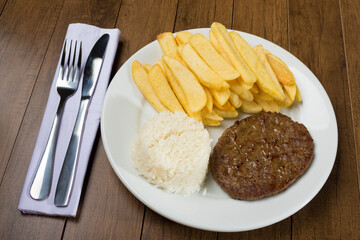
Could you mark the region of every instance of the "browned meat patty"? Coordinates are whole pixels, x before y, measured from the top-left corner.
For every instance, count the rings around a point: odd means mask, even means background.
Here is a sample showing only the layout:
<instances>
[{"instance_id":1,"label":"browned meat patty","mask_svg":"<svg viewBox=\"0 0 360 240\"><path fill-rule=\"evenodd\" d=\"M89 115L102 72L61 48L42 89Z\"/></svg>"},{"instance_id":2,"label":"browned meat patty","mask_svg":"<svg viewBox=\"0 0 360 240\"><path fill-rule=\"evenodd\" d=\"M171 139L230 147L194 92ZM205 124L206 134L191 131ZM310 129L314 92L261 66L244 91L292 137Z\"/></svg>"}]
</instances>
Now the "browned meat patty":
<instances>
[{"instance_id":1,"label":"browned meat patty","mask_svg":"<svg viewBox=\"0 0 360 240\"><path fill-rule=\"evenodd\" d=\"M273 195L285 189L295 181L299 176L303 174L310 164L313 154L314 146L312 138L305 126L291 120L291 118L280 113L262 113L237 121L230 127L224 131L213 150L211 157L211 171L214 178L224 191L228 193L232 198L246 200L253 200Z\"/></svg>"}]
</instances>

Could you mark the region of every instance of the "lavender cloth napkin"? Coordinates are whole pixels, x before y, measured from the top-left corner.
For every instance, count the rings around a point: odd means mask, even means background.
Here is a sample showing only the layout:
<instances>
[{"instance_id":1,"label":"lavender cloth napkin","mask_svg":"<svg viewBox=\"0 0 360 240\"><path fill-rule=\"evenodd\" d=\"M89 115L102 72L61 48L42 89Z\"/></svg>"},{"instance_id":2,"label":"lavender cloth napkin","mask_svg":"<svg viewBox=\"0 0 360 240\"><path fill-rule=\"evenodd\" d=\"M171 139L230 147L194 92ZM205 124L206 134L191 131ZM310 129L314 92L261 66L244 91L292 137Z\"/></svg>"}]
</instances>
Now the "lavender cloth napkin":
<instances>
[{"instance_id":1,"label":"lavender cloth napkin","mask_svg":"<svg viewBox=\"0 0 360 240\"><path fill-rule=\"evenodd\" d=\"M88 56L92 48L96 42L103 34L108 33L110 36L106 51L104 60L95 91L89 107L82 140L81 144L79 157L73 189L70 197L70 201L68 207L55 207L54 200L57 182L68 145L76 119L81 97L81 89L80 87L74 95L67 100L61 122L56 150L53 177L50 195L45 200L35 200L31 198L29 191L47 141L52 124L60 98L56 90L56 79L59 69L59 65L55 74L44 115L36 143L23 188L18 207L21 212L25 213L51 215L66 216L76 217L77 211L87 167L93 144L99 125L103 100L107 89L114 59L119 41L120 33L119 29L104 29L89 25L76 23L69 25L66 35L66 39L71 40L78 40L82 41L82 68L84 67Z\"/></svg>"}]
</instances>

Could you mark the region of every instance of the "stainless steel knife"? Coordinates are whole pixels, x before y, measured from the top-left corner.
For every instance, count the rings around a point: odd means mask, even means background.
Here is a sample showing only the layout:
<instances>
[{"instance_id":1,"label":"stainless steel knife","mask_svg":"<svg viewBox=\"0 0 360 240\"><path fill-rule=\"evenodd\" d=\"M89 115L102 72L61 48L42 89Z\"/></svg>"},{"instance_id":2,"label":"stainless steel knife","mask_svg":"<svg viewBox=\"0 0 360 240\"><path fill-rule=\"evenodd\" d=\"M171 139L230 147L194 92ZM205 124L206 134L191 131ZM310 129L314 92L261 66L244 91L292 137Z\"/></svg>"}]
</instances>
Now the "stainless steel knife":
<instances>
[{"instance_id":1,"label":"stainless steel knife","mask_svg":"<svg viewBox=\"0 0 360 240\"><path fill-rule=\"evenodd\" d=\"M88 58L85 66L84 73L81 100L77 117L71 138L67 150L57 185L54 202L57 207L65 207L68 205L75 177L77 162L78 162L80 146L88 108L96 86L104 58L106 48L109 40L109 35L104 33L95 44Z\"/></svg>"}]
</instances>

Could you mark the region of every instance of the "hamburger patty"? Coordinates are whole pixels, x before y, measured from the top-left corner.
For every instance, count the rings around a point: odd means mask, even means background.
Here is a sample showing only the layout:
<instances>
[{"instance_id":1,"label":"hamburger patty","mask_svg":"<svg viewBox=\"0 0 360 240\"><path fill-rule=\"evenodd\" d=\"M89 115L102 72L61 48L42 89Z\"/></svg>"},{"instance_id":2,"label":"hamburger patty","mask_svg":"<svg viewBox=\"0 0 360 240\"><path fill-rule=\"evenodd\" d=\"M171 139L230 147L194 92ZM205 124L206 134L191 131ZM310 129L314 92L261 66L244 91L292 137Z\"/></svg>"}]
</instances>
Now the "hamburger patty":
<instances>
[{"instance_id":1,"label":"hamburger patty","mask_svg":"<svg viewBox=\"0 0 360 240\"><path fill-rule=\"evenodd\" d=\"M305 126L291 120L291 118L280 113L261 113L241 120L237 120L234 124L224 131L214 148L211 158L211 171L214 178L224 191L228 193L232 198L246 200L254 200L273 195L285 189L290 185L301 175L306 171L312 159L314 147L313 140Z\"/></svg>"}]
</instances>

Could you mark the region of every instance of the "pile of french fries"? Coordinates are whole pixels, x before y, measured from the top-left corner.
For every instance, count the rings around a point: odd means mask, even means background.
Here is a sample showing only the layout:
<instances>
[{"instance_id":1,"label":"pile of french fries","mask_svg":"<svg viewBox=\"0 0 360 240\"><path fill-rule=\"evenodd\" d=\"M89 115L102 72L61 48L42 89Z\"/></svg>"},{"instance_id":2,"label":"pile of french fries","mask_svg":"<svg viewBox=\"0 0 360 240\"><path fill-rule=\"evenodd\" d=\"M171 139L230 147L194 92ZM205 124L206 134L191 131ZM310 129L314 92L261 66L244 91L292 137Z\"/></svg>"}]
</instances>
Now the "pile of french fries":
<instances>
[{"instance_id":1,"label":"pile of french fries","mask_svg":"<svg viewBox=\"0 0 360 240\"><path fill-rule=\"evenodd\" d=\"M132 72L133 80L147 99L158 112L165 111L181 111L207 125L218 126L224 118L236 118L239 110L245 113L276 112L280 111L280 107L288 107L296 100L301 102L301 96L292 73L284 62L260 45L252 48L236 31L228 32L224 25L214 22L211 26L208 39L201 34L193 34L187 31L177 33L175 37L168 31L157 36L157 40L164 54L155 65L146 64L142 65L136 60L132 63Z\"/></svg>"}]
</instances>

